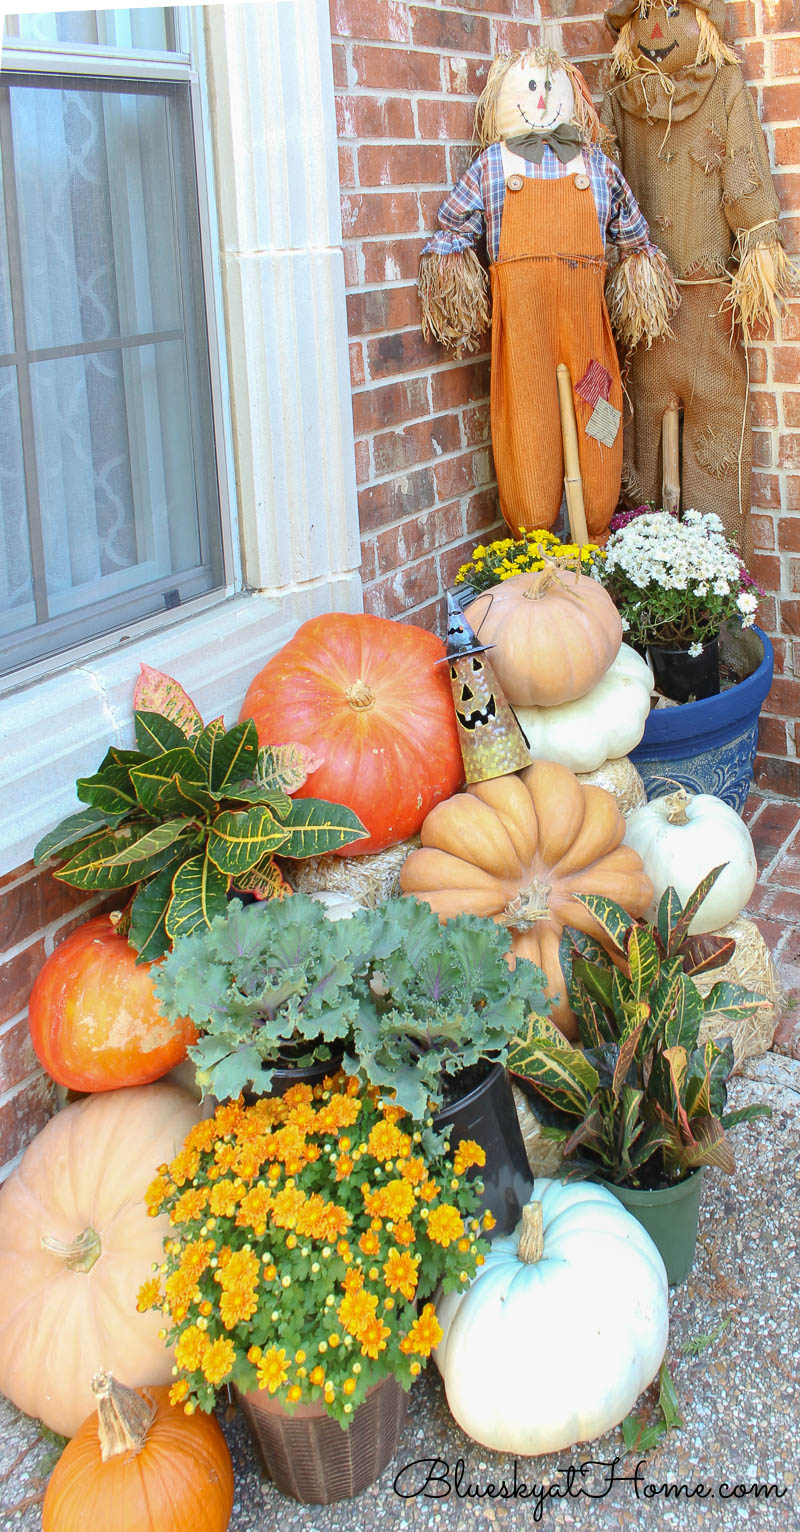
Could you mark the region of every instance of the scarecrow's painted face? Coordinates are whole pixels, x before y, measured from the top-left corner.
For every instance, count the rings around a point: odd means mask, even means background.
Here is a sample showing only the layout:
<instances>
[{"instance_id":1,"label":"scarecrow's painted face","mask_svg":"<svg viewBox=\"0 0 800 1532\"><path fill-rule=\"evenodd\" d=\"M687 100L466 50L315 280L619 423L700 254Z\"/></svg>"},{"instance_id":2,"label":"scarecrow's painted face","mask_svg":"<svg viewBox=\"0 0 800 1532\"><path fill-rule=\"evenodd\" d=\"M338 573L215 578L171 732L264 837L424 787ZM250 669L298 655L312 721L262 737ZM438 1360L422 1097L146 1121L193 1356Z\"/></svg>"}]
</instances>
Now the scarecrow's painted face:
<instances>
[{"instance_id":1,"label":"scarecrow's painted face","mask_svg":"<svg viewBox=\"0 0 800 1532\"><path fill-rule=\"evenodd\" d=\"M450 673L457 718L460 726L470 733L494 721L497 715L496 702L492 687L492 681L480 655L470 655L450 665Z\"/></svg>"},{"instance_id":2,"label":"scarecrow's painted face","mask_svg":"<svg viewBox=\"0 0 800 1532\"><path fill-rule=\"evenodd\" d=\"M641 56L642 63L651 65L667 75L673 75L695 63L700 33L694 4L674 3L670 0L645 0L631 18L631 44L635 56Z\"/></svg>"},{"instance_id":3,"label":"scarecrow's painted face","mask_svg":"<svg viewBox=\"0 0 800 1532\"><path fill-rule=\"evenodd\" d=\"M547 130L572 119L574 108L574 96L572 84L565 70L536 64L532 58L524 58L511 65L503 80L497 99L496 116L498 132L501 139L517 136L532 130Z\"/></svg>"}]
</instances>

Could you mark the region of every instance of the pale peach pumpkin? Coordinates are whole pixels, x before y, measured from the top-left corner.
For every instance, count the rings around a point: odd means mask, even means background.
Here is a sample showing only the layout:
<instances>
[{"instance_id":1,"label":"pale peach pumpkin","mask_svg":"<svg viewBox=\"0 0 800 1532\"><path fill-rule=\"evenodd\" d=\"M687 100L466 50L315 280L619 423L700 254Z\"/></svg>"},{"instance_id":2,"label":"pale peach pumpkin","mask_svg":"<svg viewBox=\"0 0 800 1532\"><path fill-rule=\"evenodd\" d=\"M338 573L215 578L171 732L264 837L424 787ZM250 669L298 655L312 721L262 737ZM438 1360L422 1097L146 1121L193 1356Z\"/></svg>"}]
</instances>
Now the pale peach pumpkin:
<instances>
[{"instance_id":1,"label":"pale peach pumpkin","mask_svg":"<svg viewBox=\"0 0 800 1532\"><path fill-rule=\"evenodd\" d=\"M549 997L560 995L551 1015L569 1039L577 1034L575 1019L566 1000L557 947L565 924L603 939L599 924L573 896L577 893L601 894L620 903L633 917L644 914L653 891L639 856L622 844L626 822L613 797L601 788L581 784L567 767L540 760L522 772L473 785L431 810L421 829L422 848L410 852L399 877L403 891L426 901L443 920L462 912L490 917L512 931L512 952L537 964L546 974Z\"/></svg>"},{"instance_id":2,"label":"pale peach pumpkin","mask_svg":"<svg viewBox=\"0 0 800 1532\"><path fill-rule=\"evenodd\" d=\"M549 707L583 697L600 681L616 657L623 640L620 615L606 590L594 579L571 570L557 569L552 565L540 571L513 576L479 596L467 606L464 613L482 643L493 646L489 658L511 705Z\"/></svg>"},{"instance_id":3,"label":"pale peach pumpkin","mask_svg":"<svg viewBox=\"0 0 800 1532\"><path fill-rule=\"evenodd\" d=\"M47 1123L0 1191L0 1388L22 1411L39 1418L52 1430L70 1437L95 1408L90 1379L107 1368L129 1386L170 1382L173 1357L157 1334L163 1321L157 1312L137 1313L137 1291L163 1258L162 1239L171 1227L166 1216L149 1217L143 1198L160 1165L173 1159L200 1113L199 1104L181 1088L160 1083L95 1095L66 1108Z\"/></svg>"}]
</instances>

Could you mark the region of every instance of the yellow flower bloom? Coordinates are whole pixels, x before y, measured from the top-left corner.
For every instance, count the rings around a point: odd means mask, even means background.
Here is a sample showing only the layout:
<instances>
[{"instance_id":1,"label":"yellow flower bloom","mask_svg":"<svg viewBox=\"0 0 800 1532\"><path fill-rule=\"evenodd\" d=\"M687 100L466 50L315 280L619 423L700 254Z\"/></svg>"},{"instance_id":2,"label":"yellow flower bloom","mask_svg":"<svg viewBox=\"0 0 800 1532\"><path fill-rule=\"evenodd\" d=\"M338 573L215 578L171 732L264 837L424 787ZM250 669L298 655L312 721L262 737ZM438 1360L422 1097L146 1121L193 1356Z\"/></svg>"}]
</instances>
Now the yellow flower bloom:
<instances>
[{"instance_id":1,"label":"yellow flower bloom","mask_svg":"<svg viewBox=\"0 0 800 1532\"><path fill-rule=\"evenodd\" d=\"M367 1150L377 1161L384 1162L410 1154L411 1138L399 1130L395 1124L382 1119L373 1125L367 1143Z\"/></svg>"},{"instance_id":2,"label":"yellow flower bloom","mask_svg":"<svg viewBox=\"0 0 800 1532\"><path fill-rule=\"evenodd\" d=\"M361 1343L361 1354L376 1360L380 1353L386 1349L386 1342L391 1333L390 1328L382 1323L379 1317L374 1317L361 1330L358 1337Z\"/></svg>"},{"instance_id":3,"label":"yellow flower bloom","mask_svg":"<svg viewBox=\"0 0 800 1532\"><path fill-rule=\"evenodd\" d=\"M141 1313L160 1306L162 1297L160 1282L158 1276L146 1280L139 1289L136 1303L137 1311Z\"/></svg>"},{"instance_id":4,"label":"yellow flower bloom","mask_svg":"<svg viewBox=\"0 0 800 1532\"><path fill-rule=\"evenodd\" d=\"M469 1168L473 1166L481 1167L485 1165L486 1157L485 1152L481 1145L472 1140L461 1140L457 1145L453 1163L453 1167L456 1175L460 1176Z\"/></svg>"},{"instance_id":5,"label":"yellow flower bloom","mask_svg":"<svg viewBox=\"0 0 800 1532\"><path fill-rule=\"evenodd\" d=\"M280 1228L292 1229L296 1227L298 1215L306 1200L305 1193L298 1188L286 1186L276 1196L273 1203L271 1218L273 1224Z\"/></svg>"},{"instance_id":6,"label":"yellow flower bloom","mask_svg":"<svg viewBox=\"0 0 800 1532\"><path fill-rule=\"evenodd\" d=\"M179 1404L185 1400L189 1391L189 1382L185 1379L180 1379L171 1386L169 1394L169 1402L173 1405Z\"/></svg>"},{"instance_id":7,"label":"yellow flower bloom","mask_svg":"<svg viewBox=\"0 0 800 1532\"><path fill-rule=\"evenodd\" d=\"M189 1372L195 1372L201 1367L204 1355L208 1349L209 1343L205 1332L196 1325L190 1325L180 1334L175 1349L175 1361L178 1367Z\"/></svg>"},{"instance_id":8,"label":"yellow flower bloom","mask_svg":"<svg viewBox=\"0 0 800 1532\"><path fill-rule=\"evenodd\" d=\"M336 1311L341 1326L348 1333L359 1339L365 1328L375 1316L378 1300L376 1295L361 1289L346 1293Z\"/></svg>"},{"instance_id":9,"label":"yellow flower bloom","mask_svg":"<svg viewBox=\"0 0 800 1532\"><path fill-rule=\"evenodd\" d=\"M202 1359L201 1366L205 1379L213 1386L217 1386L231 1373L236 1357L235 1346L230 1338L220 1338L208 1344Z\"/></svg>"},{"instance_id":10,"label":"yellow flower bloom","mask_svg":"<svg viewBox=\"0 0 800 1532\"><path fill-rule=\"evenodd\" d=\"M395 1178L371 1193L365 1194L364 1199L366 1210L373 1216L391 1219L396 1221L407 1218L413 1209L415 1200L414 1191L407 1181Z\"/></svg>"},{"instance_id":11,"label":"yellow flower bloom","mask_svg":"<svg viewBox=\"0 0 800 1532\"><path fill-rule=\"evenodd\" d=\"M257 1385L260 1390L267 1389L270 1394L274 1394L288 1380L288 1357L284 1348L279 1349L273 1346L266 1351L257 1365Z\"/></svg>"},{"instance_id":12,"label":"yellow flower bloom","mask_svg":"<svg viewBox=\"0 0 800 1532\"><path fill-rule=\"evenodd\" d=\"M170 1190L169 1183L163 1175L159 1175L150 1183L145 1194L145 1202L150 1212L154 1213L160 1209Z\"/></svg>"},{"instance_id":13,"label":"yellow flower bloom","mask_svg":"<svg viewBox=\"0 0 800 1532\"><path fill-rule=\"evenodd\" d=\"M170 1220L172 1224L180 1224L194 1221L202 1217L207 1204L208 1194L206 1190L202 1189L190 1189L183 1193L170 1212Z\"/></svg>"},{"instance_id":14,"label":"yellow flower bloom","mask_svg":"<svg viewBox=\"0 0 800 1532\"><path fill-rule=\"evenodd\" d=\"M241 1323L250 1319L257 1309L258 1301L254 1288L249 1291L237 1289L233 1291L223 1291L219 1304L220 1317L225 1328L231 1330Z\"/></svg>"},{"instance_id":15,"label":"yellow flower bloom","mask_svg":"<svg viewBox=\"0 0 800 1532\"><path fill-rule=\"evenodd\" d=\"M263 1230L269 1212L272 1205L272 1198L266 1186L259 1184L249 1190L242 1199L235 1221L237 1226Z\"/></svg>"},{"instance_id":16,"label":"yellow flower bloom","mask_svg":"<svg viewBox=\"0 0 800 1532\"><path fill-rule=\"evenodd\" d=\"M236 1210L242 1197L231 1179L221 1179L212 1186L209 1196L209 1206L212 1213L217 1216L230 1217Z\"/></svg>"},{"instance_id":17,"label":"yellow flower bloom","mask_svg":"<svg viewBox=\"0 0 800 1532\"><path fill-rule=\"evenodd\" d=\"M365 1255L370 1256L378 1254L380 1247L380 1242L376 1233L371 1230L369 1230L360 1236L358 1243L361 1250Z\"/></svg>"},{"instance_id":18,"label":"yellow flower bloom","mask_svg":"<svg viewBox=\"0 0 800 1532\"><path fill-rule=\"evenodd\" d=\"M420 1258L411 1256L408 1252L392 1248L383 1267L383 1273L386 1285L390 1292L399 1292L410 1301L414 1298L416 1291Z\"/></svg>"},{"instance_id":19,"label":"yellow flower bloom","mask_svg":"<svg viewBox=\"0 0 800 1532\"><path fill-rule=\"evenodd\" d=\"M462 1237L465 1231L462 1218L457 1209L450 1204L442 1203L431 1211L427 1224L428 1238L446 1248L454 1241Z\"/></svg>"},{"instance_id":20,"label":"yellow flower bloom","mask_svg":"<svg viewBox=\"0 0 800 1532\"><path fill-rule=\"evenodd\" d=\"M407 1354L430 1355L431 1350L442 1340L443 1331L436 1317L434 1306L427 1302L422 1312L414 1321L406 1338L400 1342L400 1349Z\"/></svg>"}]
</instances>

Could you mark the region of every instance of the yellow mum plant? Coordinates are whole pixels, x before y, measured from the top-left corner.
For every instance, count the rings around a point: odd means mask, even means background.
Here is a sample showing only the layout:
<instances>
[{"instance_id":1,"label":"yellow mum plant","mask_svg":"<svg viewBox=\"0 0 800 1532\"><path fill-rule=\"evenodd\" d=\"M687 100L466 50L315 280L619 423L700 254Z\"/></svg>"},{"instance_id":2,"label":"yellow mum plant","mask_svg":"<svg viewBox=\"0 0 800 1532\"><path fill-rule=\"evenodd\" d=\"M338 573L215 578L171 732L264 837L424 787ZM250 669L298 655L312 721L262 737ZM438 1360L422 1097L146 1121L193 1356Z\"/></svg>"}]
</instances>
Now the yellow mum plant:
<instances>
[{"instance_id":1,"label":"yellow mum plant","mask_svg":"<svg viewBox=\"0 0 800 1532\"><path fill-rule=\"evenodd\" d=\"M568 568L576 568L589 575L594 567L602 564L605 554L597 544L562 543L555 534L545 530L534 529L528 531L518 540L508 537L493 542L487 546L480 544L473 549L471 560L462 565L455 577L455 585L466 585L477 594L519 573L537 571L554 562Z\"/></svg>"},{"instance_id":2,"label":"yellow mum plant","mask_svg":"<svg viewBox=\"0 0 800 1532\"><path fill-rule=\"evenodd\" d=\"M477 1216L481 1183L468 1174L484 1164L484 1150L475 1142L462 1139L448 1156L397 1105L380 1101L377 1090L339 1072L315 1088L299 1083L281 1097L224 1102L212 1118L193 1126L173 1163L162 1166L146 1197L151 1215L167 1211L174 1231L165 1241L163 1263L139 1291L139 1310L161 1309L165 1317L164 1340L176 1348L172 1401L209 1411L219 1385L232 1382L242 1393L262 1388L288 1406L320 1400L345 1429L370 1385L391 1373L408 1389L442 1335L430 1298L441 1282L444 1292L467 1286L485 1257L481 1229L493 1226L491 1215Z\"/></svg>"}]
</instances>

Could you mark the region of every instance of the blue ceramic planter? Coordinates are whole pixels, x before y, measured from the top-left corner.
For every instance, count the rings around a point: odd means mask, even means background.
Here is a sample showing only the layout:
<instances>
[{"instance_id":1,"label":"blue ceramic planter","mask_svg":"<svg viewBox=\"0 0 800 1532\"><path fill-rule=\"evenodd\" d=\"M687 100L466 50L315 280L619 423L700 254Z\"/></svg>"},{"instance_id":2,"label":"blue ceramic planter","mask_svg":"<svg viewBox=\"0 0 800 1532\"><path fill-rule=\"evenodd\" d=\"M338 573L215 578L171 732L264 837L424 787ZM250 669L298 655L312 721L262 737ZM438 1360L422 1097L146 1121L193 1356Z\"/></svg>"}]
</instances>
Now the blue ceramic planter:
<instances>
[{"instance_id":1,"label":"blue ceramic planter","mask_svg":"<svg viewBox=\"0 0 800 1532\"><path fill-rule=\"evenodd\" d=\"M643 779L648 799L662 795L676 782L693 791L714 794L741 813L751 785L760 710L771 686L773 671L773 651L768 635L756 627L741 633L722 634L721 651L741 662L748 649L756 668L741 681L711 698L651 711L641 742L629 755Z\"/></svg>"}]
</instances>

